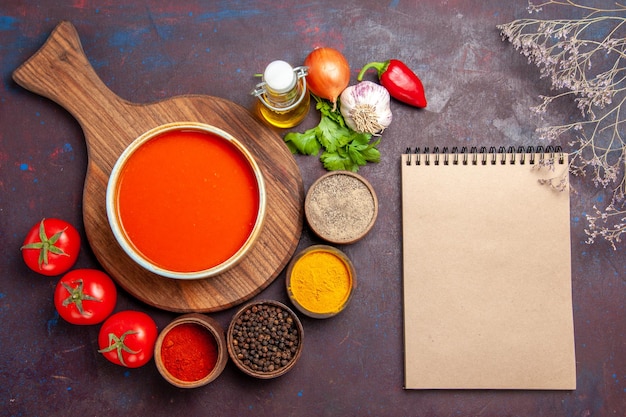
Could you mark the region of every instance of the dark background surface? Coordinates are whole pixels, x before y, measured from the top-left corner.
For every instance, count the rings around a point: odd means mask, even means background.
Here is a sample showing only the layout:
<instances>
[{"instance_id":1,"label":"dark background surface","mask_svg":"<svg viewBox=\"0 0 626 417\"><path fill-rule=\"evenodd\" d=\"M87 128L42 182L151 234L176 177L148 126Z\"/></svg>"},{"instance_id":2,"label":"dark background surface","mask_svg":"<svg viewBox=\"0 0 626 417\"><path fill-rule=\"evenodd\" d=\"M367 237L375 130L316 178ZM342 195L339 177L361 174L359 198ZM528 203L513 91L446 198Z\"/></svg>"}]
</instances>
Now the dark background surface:
<instances>
[{"instance_id":1,"label":"dark background surface","mask_svg":"<svg viewBox=\"0 0 626 417\"><path fill-rule=\"evenodd\" d=\"M574 391L403 391L401 226L399 156L407 146L444 146L537 145L535 129L540 122L529 110L550 87L510 44L502 41L495 25L528 16L525 1L315 1L311 2L227 1L134 2L77 0L64 2L5 0L0 6L0 231L0 415L17 416L118 415L223 416L626 416L625 269L624 244L615 251L606 243L586 244L585 214L610 197L585 179L571 179L578 192L571 197L572 271L578 388ZM100 268L90 250L82 223L82 187L88 159L81 127L63 108L14 84L10 74L42 45L52 29L63 19L75 24L86 54L99 76L112 91L131 102L144 103L184 94L203 94L223 97L250 109L255 102L250 92L258 80L254 78L271 60L282 59L298 66L315 46L332 46L344 52L352 67L352 83L360 67L373 60L402 59L422 77L430 103L425 111L392 102L394 118L380 145L382 161L358 171L372 183L379 197L380 209L377 225L363 241L341 248L355 263L359 285L347 310L327 321L302 318L306 337L305 352L294 369L279 379L264 381L246 377L230 362L216 382L195 390L180 390L162 380L153 363L132 371L110 364L96 352L98 326L77 327L66 323L56 315L51 296L58 278L43 277L26 269L18 250L28 229L43 217L59 217L76 224L84 240L77 267ZM121 291L116 310L135 309L149 313L161 328L178 315L150 307ZM317 158L297 156L305 188L325 172ZM256 298L270 298L288 303L282 274ZM566 121L578 114L573 103L565 103L546 120ZM299 249L320 242L304 227ZM226 328L236 309L211 314ZM568 8L543 12L541 18L568 15ZM298 131L316 125L318 115L313 111Z\"/></svg>"}]
</instances>

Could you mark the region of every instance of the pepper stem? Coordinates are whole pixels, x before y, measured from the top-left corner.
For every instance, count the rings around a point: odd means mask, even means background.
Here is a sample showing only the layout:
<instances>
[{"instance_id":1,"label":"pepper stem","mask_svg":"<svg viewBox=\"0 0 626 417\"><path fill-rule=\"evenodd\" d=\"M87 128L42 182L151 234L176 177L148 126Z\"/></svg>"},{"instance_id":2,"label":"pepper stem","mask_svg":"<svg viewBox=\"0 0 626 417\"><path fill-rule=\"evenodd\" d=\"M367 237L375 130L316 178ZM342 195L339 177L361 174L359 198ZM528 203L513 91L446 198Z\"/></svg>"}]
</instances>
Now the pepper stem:
<instances>
[{"instance_id":1,"label":"pepper stem","mask_svg":"<svg viewBox=\"0 0 626 417\"><path fill-rule=\"evenodd\" d=\"M384 62L371 62L367 64L362 68L357 77L357 81L361 81L364 75L369 69L373 68L377 70L379 79L386 70L389 64L389 60Z\"/></svg>"}]
</instances>

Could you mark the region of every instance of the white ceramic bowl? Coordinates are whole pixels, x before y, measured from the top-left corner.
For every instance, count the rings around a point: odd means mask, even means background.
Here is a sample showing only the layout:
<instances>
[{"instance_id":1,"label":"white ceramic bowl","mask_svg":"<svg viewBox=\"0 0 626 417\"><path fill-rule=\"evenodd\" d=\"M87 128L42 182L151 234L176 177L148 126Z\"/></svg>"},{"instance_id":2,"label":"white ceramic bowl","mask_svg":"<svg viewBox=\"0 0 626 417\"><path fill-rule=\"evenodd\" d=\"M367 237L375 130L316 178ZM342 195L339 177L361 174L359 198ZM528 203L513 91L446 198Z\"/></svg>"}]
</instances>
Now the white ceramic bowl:
<instances>
[{"instance_id":1,"label":"white ceramic bowl","mask_svg":"<svg viewBox=\"0 0 626 417\"><path fill-rule=\"evenodd\" d=\"M133 141L120 156L112 170L107 187L106 207L109 224L117 241L126 254L146 270L165 277L177 279L198 279L210 277L224 272L236 265L248 252L261 232L266 208L266 191L261 171L250 152L234 137L221 129L202 123L181 122L162 125L143 134ZM126 228L124 222L128 218L120 198L120 189L126 166L144 145L151 143L154 149L157 143L152 140L177 135L181 138L171 156L167 153L167 158L188 158L188 156L178 156L178 147L186 137L206 136L207 140L214 141L218 149L226 149L224 155L232 155L236 169L231 166L228 171L218 171L222 160L229 158L218 153L213 162L204 159L192 166L215 170L208 173L190 174L184 169L170 168L177 163L175 159L169 159L164 163L143 164L150 173L134 181L145 185L141 190L160 181L174 179L169 187L160 187L171 193L159 197L160 188L153 186L152 194L142 197L146 202L139 206L141 214L136 221L128 221ZM219 178L233 178L245 171L251 185L241 192L247 193L246 198L256 198L257 204L251 204L247 214L245 227L250 229L247 238L245 232L239 232L238 241L226 241L231 235L228 223L221 225L221 232L213 232L208 235L206 248L199 247L198 239L188 244L186 240L199 230L198 224L206 224L208 230L228 213L238 213L238 200L229 195L227 200L220 200L216 203L194 203L198 201L213 201L219 193L211 191L217 188L233 190L219 182ZM174 222L188 222L172 231L166 230L155 239L136 238L143 233L128 233L131 223L143 221L151 216L155 217L148 227L144 225L136 230L151 230L157 227L164 227ZM160 244L169 245L168 261L149 254L150 250L158 250L147 243L139 243L141 239L147 242L161 240ZM161 220L158 213L171 213L184 207L192 208L202 214L186 214ZM219 248L221 260L203 264L210 254L217 251L210 248ZM191 202L181 204L177 201L195 193L201 193ZM197 187L177 192L179 184L199 184ZM188 265L175 265L183 261L184 256L190 256ZM195 159L199 153L187 151L192 154ZM177 233L178 229L188 231L183 233ZM157 164L159 169L149 168ZM160 180L156 179L161 175L166 175ZM229 247L222 253L222 247ZM167 169L175 170L168 174ZM239 224L238 231L244 227ZM195 254L192 249L202 253ZM210 186L204 186L208 180Z\"/></svg>"}]
</instances>

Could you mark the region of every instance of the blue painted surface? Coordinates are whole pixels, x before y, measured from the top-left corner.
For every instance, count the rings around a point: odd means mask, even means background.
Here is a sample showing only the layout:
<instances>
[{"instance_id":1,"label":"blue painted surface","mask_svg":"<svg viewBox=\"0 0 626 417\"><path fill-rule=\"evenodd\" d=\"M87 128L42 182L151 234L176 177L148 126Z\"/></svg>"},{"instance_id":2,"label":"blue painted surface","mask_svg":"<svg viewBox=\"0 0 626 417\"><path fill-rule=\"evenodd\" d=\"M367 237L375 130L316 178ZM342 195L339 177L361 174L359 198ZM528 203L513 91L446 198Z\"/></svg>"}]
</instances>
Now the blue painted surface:
<instances>
[{"instance_id":1,"label":"blue painted surface","mask_svg":"<svg viewBox=\"0 0 626 417\"><path fill-rule=\"evenodd\" d=\"M15 17L9 16L0 16L0 31L7 31L14 30L15 26L18 21Z\"/></svg>"}]
</instances>

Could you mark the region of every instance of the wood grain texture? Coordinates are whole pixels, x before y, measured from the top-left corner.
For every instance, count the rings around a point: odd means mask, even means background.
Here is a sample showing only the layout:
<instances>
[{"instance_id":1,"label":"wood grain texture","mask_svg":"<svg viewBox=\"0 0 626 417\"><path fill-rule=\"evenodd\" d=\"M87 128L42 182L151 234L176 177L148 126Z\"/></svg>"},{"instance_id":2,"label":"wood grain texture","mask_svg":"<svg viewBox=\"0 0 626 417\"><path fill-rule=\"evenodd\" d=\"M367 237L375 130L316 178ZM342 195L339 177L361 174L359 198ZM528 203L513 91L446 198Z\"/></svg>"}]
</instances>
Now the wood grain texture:
<instances>
[{"instance_id":1,"label":"wood grain texture","mask_svg":"<svg viewBox=\"0 0 626 417\"><path fill-rule=\"evenodd\" d=\"M299 169L293 157L276 132L256 120L246 109L230 101L211 96L195 95L182 96L147 104L135 104L122 99L107 88L94 71L83 51L77 32L70 22L62 22L57 26L41 49L13 73L13 79L24 88L53 100L71 113L81 125L87 142L88 164L83 194L83 219L88 240L99 262L123 289L147 304L166 310L180 312L209 312L222 310L236 305L251 298L271 283L284 268L296 249L302 229L304 190ZM233 268L215 277L198 280L177 280L160 277L145 270L130 259L116 242L107 220L105 203L108 178L118 157L133 140L150 129L170 122L201 122L217 127L231 134L242 142L252 154L260 167L266 184L267 204L264 227L255 245L242 261Z\"/></svg>"}]
</instances>

